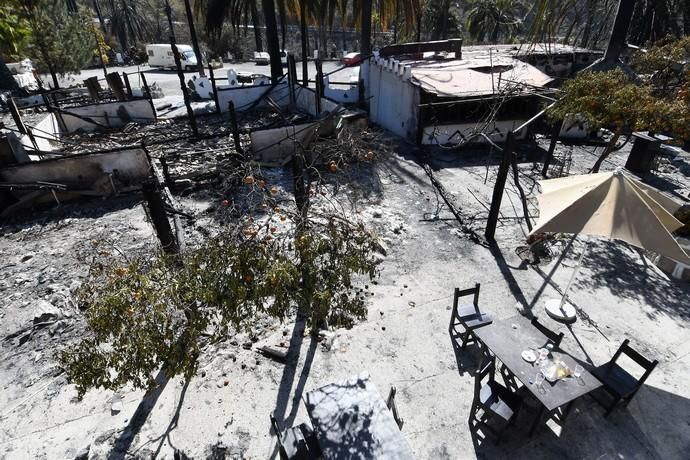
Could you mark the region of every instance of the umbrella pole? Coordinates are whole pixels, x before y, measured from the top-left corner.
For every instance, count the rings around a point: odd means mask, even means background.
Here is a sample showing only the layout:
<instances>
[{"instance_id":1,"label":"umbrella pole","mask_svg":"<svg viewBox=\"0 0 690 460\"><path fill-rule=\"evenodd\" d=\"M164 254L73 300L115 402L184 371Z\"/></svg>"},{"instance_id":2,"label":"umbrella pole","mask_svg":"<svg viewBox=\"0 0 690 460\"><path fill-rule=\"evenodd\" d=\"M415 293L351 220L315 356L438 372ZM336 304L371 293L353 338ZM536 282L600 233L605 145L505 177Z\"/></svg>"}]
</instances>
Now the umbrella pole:
<instances>
[{"instance_id":1,"label":"umbrella pole","mask_svg":"<svg viewBox=\"0 0 690 460\"><path fill-rule=\"evenodd\" d=\"M559 307L563 312L563 307L567 300L567 294L570 288L578 273L583 260L588 248L589 240L585 240L585 245L581 253L577 264L565 289L563 293Z\"/></svg>"},{"instance_id":2,"label":"umbrella pole","mask_svg":"<svg viewBox=\"0 0 690 460\"><path fill-rule=\"evenodd\" d=\"M589 241L585 239L585 245L580 255L576 266L573 271L569 281L562 295L561 299L550 299L545 302L545 311L550 317L557 321L565 323L572 323L576 321L576 311L574 306L567 301L568 297L568 292L578 273L587 250Z\"/></svg>"}]
</instances>

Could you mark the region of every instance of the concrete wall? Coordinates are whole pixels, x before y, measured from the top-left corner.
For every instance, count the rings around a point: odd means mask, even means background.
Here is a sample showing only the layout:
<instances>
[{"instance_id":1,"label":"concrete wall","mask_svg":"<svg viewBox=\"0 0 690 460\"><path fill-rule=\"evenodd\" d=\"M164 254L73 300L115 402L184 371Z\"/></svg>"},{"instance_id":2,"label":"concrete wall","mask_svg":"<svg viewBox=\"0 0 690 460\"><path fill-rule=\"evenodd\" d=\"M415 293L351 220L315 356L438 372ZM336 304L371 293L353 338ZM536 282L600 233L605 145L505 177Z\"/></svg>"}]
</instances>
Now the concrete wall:
<instances>
[{"instance_id":1,"label":"concrete wall","mask_svg":"<svg viewBox=\"0 0 690 460\"><path fill-rule=\"evenodd\" d=\"M313 89L304 87L297 85L296 88L296 106L300 109L305 111L314 116L320 116L316 109L316 93ZM326 98L321 98L321 113L326 112L332 112L338 105L337 103Z\"/></svg>"},{"instance_id":2,"label":"concrete wall","mask_svg":"<svg viewBox=\"0 0 690 460\"><path fill-rule=\"evenodd\" d=\"M472 134L478 127L477 123L468 123L464 124L454 124L427 126L423 128L422 144L429 145L438 145L457 144L462 142ZM492 141L497 143L504 142L508 131L518 127L528 120L511 120L509 121L497 121L487 126L484 132ZM523 129L514 139L521 140L526 138L528 134L529 129ZM472 138L469 142L476 143L487 143L486 137L481 136Z\"/></svg>"},{"instance_id":3,"label":"concrete wall","mask_svg":"<svg viewBox=\"0 0 690 460\"><path fill-rule=\"evenodd\" d=\"M270 85L260 85L258 86L237 86L233 87L227 86L223 86L217 87L219 104L223 113L227 112L229 103L232 100L236 111L243 111L248 109L270 89ZM270 97L280 106L287 106L289 103L289 94L287 81L276 85L270 93ZM258 103L256 107L265 106L265 101L263 100Z\"/></svg>"},{"instance_id":4,"label":"concrete wall","mask_svg":"<svg viewBox=\"0 0 690 460\"><path fill-rule=\"evenodd\" d=\"M347 87L343 85L331 86L330 85L329 77L324 77L324 96L334 101L344 103L355 103L358 101L359 91L357 84Z\"/></svg>"},{"instance_id":5,"label":"concrete wall","mask_svg":"<svg viewBox=\"0 0 690 460\"><path fill-rule=\"evenodd\" d=\"M410 141L415 141L417 132L417 106L419 102L419 88L411 83L411 72L409 68L401 65L393 59L388 60L380 59L370 60L367 93L371 121Z\"/></svg>"},{"instance_id":6,"label":"concrete wall","mask_svg":"<svg viewBox=\"0 0 690 460\"><path fill-rule=\"evenodd\" d=\"M118 110L125 110L133 122L140 123L145 123L152 122L156 120L155 110L149 100L140 99L125 101L93 104L63 109L61 115L66 132L73 132L79 129L87 131L92 131L101 127L99 125L111 128L116 128L124 126L128 122L119 116ZM93 120L93 122L86 121L84 118ZM72 117L70 114L78 115Z\"/></svg>"},{"instance_id":7,"label":"concrete wall","mask_svg":"<svg viewBox=\"0 0 690 460\"><path fill-rule=\"evenodd\" d=\"M110 152L87 154L79 154L61 158L32 162L0 169L0 181L15 183L35 183L40 181L61 184L74 189L89 189L96 183L111 174L114 181L128 187L142 182L148 177L150 169L148 158L142 149L130 149Z\"/></svg>"},{"instance_id":8,"label":"concrete wall","mask_svg":"<svg viewBox=\"0 0 690 460\"><path fill-rule=\"evenodd\" d=\"M286 164L292 157L297 147L300 146L307 148L313 139L316 130L319 126L318 122L309 123L275 128L252 131L250 134L251 144L255 159L260 162L279 166Z\"/></svg>"},{"instance_id":9,"label":"concrete wall","mask_svg":"<svg viewBox=\"0 0 690 460\"><path fill-rule=\"evenodd\" d=\"M51 151L55 148L52 142L57 140L61 130L54 114L50 113L44 117L41 121L32 126L28 125L29 129L34 133L34 137L39 150L44 151ZM28 135L22 135L21 141L25 148L30 150L34 150L34 146Z\"/></svg>"},{"instance_id":10,"label":"concrete wall","mask_svg":"<svg viewBox=\"0 0 690 460\"><path fill-rule=\"evenodd\" d=\"M563 122L559 134L559 138L570 139L584 139L588 138L591 130L589 124L580 119L577 115L568 115Z\"/></svg>"}]
</instances>

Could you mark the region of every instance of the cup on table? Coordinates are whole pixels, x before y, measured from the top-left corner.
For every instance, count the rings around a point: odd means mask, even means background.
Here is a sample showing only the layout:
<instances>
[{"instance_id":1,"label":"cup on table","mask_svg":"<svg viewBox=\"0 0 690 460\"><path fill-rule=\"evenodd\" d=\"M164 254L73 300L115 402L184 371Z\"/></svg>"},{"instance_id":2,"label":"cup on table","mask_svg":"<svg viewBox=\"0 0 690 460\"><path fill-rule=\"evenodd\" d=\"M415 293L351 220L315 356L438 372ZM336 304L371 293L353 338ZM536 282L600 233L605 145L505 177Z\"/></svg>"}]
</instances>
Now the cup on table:
<instances>
[{"instance_id":1,"label":"cup on table","mask_svg":"<svg viewBox=\"0 0 690 460\"><path fill-rule=\"evenodd\" d=\"M535 383L540 392L545 392L545 389L543 385L545 378L544 374L542 372L538 372L535 376Z\"/></svg>"},{"instance_id":2,"label":"cup on table","mask_svg":"<svg viewBox=\"0 0 690 460\"><path fill-rule=\"evenodd\" d=\"M583 379L581 378L583 371L584 373L584 368L580 365L579 364L574 367L573 372L574 377L575 377L582 386L584 383Z\"/></svg>"},{"instance_id":3,"label":"cup on table","mask_svg":"<svg viewBox=\"0 0 690 460\"><path fill-rule=\"evenodd\" d=\"M548 358L549 352L549 350L545 348L540 348L539 351L539 357L540 361L544 361Z\"/></svg>"}]
</instances>

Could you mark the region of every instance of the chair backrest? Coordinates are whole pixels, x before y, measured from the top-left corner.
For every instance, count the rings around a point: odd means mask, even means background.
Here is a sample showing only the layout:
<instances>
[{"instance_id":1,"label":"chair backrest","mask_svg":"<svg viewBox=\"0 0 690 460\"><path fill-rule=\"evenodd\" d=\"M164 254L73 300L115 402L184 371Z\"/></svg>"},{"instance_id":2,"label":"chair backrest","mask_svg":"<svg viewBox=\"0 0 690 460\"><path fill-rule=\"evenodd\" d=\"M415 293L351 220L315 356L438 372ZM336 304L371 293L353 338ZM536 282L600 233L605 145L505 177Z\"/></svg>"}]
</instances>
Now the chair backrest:
<instances>
[{"instance_id":1,"label":"chair backrest","mask_svg":"<svg viewBox=\"0 0 690 460\"><path fill-rule=\"evenodd\" d=\"M396 390L395 386L392 386L389 393L387 400L387 406L389 410L391 410L394 419L400 430L402 430L403 425L405 421L399 416L397 408L395 401Z\"/></svg>"},{"instance_id":2,"label":"chair backrest","mask_svg":"<svg viewBox=\"0 0 690 460\"><path fill-rule=\"evenodd\" d=\"M534 316L531 321L532 326L539 330L543 335L547 337L547 339L553 343L556 348L559 348L564 335L562 332L557 334L539 322L538 317Z\"/></svg>"},{"instance_id":3,"label":"chair backrest","mask_svg":"<svg viewBox=\"0 0 690 460\"><path fill-rule=\"evenodd\" d=\"M487 360L482 359L482 364L485 360L487 362L476 372L475 377L474 395L475 401L479 401L482 385L485 380L492 381L494 380L495 368L495 357Z\"/></svg>"},{"instance_id":4,"label":"chair backrest","mask_svg":"<svg viewBox=\"0 0 690 460\"><path fill-rule=\"evenodd\" d=\"M645 370L645 371L638 381L638 385L641 385L651 373L652 371L658 363L657 359L652 361L643 356L629 345L629 340L625 339L611 360L611 363L615 363L622 353L627 356Z\"/></svg>"},{"instance_id":5,"label":"chair backrest","mask_svg":"<svg viewBox=\"0 0 690 460\"><path fill-rule=\"evenodd\" d=\"M464 296L473 295L473 304L477 313L479 313L479 301L480 283L476 283L474 288L464 289L455 288L454 295L454 302L453 307L454 311L457 310L457 304L459 298Z\"/></svg>"}]
</instances>

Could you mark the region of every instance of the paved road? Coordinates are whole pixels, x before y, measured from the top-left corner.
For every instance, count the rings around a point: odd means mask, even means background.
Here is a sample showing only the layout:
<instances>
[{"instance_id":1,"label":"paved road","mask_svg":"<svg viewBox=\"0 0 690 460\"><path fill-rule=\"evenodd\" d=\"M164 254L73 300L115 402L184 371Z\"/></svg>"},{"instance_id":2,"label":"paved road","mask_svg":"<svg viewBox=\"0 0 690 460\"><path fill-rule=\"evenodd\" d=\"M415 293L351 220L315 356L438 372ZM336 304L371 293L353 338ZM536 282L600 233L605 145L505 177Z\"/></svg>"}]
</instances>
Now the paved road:
<instances>
[{"instance_id":1,"label":"paved road","mask_svg":"<svg viewBox=\"0 0 690 460\"><path fill-rule=\"evenodd\" d=\"M151 84L155 83L164 90L162 91L167 95L181 94L178 76L176 71L151 68L147 64L140 66L118 66L108 67L108 72L116 71L122 73L144 72L148 83ZM214 73L217 78L226 77L227 70L232 68L239 72L245 72L265 74L270 74L270 67L266 65L257 65L251 61L242 63L224 64L223 69L214 69ZM60 85L64 87L82 83L84 79L95 76L101 79L105 77L101 68L84 69L80 74L67 75L60 80ZM344 69L333 74L331 81L348 82L351 75L357 75L358 67ZM322 67L324 73L328 73L341 67L340 62L330 61L325 61ZM313 62L309 62L308 74L310 79L314 79L316 72ZM130 79L133 87L140 87L140 82L136 75L130 75ZM301 80L302 70L301 63L297 62L297 76ZM185 80L191 79L195 72L185 72ZM53 82L50 76L42 76L45 83Z\"/></svg>"}]
</instances>

